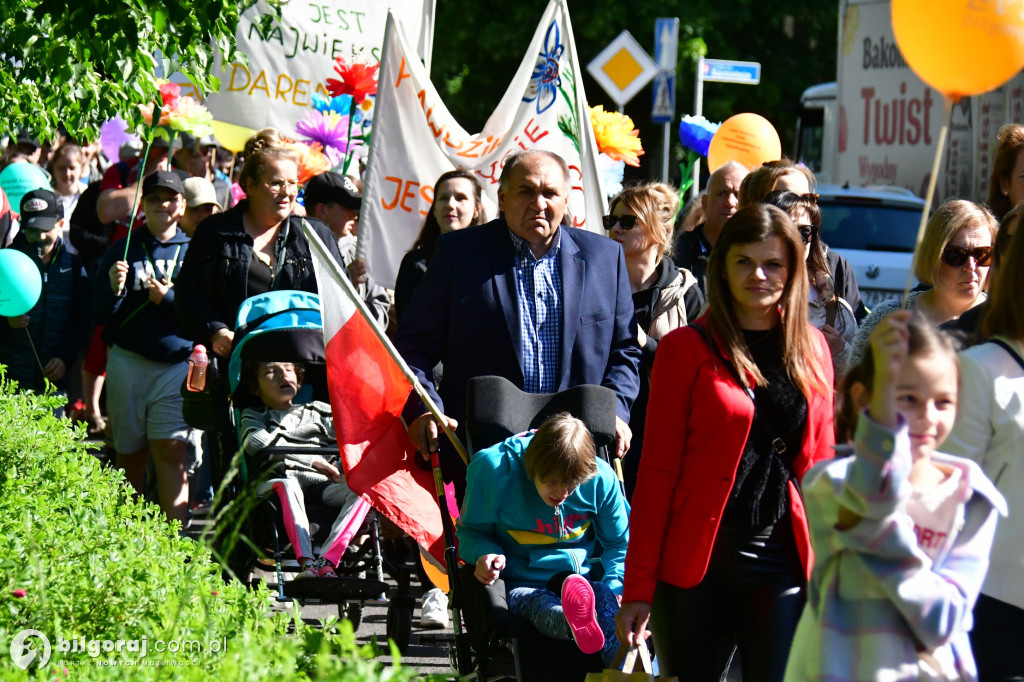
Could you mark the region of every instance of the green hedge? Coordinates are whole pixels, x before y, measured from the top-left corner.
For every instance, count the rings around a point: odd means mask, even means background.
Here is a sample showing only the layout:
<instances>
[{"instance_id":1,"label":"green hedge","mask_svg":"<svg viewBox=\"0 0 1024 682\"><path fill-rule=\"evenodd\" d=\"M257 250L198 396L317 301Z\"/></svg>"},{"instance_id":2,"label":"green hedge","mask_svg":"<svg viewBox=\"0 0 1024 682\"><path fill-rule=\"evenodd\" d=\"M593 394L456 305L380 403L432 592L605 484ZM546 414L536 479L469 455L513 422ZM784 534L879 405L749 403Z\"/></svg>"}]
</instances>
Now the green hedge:
<instances>
[{"instance_id":1,"label":"green hedge","mask_svg":"<svg viewBox=\"0 0 1024 682\"><path fill-rule=\"evenodd\" d=\"M370 645L358 646L349 621L332 621L322 629L303 625L301 619L271 611L272 595L267 589L249 590L237 582L223 583L220 569L204 546L182 536L164 520L157 506L133 501L129 485L118 471L104 467L87 451L81 428L77 432L51 415L58 398L16 393L0 367L0 679L19 679L34 676L51 679L300 680L322 678L338 680L411 680L417 673L398 664L388 668L374 659L380 652ZM26 673L15 666L9 652L12 638L28 627L48 636L53 653L43 669L30 665ZM59 652L57 638L146 642L146 657L131 651ZM218 642L223 651L185 653L194 644L181 644L178 652L156 650L159 644L169 650L181 642Z\"/></svg>"}]
</instances>

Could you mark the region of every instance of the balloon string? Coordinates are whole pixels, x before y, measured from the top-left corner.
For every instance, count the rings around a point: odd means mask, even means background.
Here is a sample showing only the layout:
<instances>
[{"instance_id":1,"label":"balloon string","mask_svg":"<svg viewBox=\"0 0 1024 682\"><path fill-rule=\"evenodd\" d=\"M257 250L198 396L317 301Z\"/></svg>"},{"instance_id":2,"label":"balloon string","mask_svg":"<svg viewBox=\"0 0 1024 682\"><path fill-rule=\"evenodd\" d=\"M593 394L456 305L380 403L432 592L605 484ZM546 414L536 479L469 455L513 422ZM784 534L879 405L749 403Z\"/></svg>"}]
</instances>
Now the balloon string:
<instances>
[{"instance_id":1,"label":"balloon string","mask_svg":"<svg viewBox=\"0 0 1024 682\"><path fill-rule=\"evenodd\" d=\"M28 326L24 327L27 337L41 373L45 375L45 371L42 364L29 330Z\"/></svg>"},{"instance_id":2,"label":"balloon string","mask_svg":"<svg viewBox=\"0 0 1024 682\"><path fill-rule=\"evenodd\" d=\"M908 273L903 293L901 307L905 309L908 308L910 291L912 287L917 263L920 256L920 249L926 227L929 213L934 197L943 152L951 118L952 107L956 100L946 94L944 98L944 114L934 158L930 177L916 239L911 267Z\"/></svg>"}]
</instances>

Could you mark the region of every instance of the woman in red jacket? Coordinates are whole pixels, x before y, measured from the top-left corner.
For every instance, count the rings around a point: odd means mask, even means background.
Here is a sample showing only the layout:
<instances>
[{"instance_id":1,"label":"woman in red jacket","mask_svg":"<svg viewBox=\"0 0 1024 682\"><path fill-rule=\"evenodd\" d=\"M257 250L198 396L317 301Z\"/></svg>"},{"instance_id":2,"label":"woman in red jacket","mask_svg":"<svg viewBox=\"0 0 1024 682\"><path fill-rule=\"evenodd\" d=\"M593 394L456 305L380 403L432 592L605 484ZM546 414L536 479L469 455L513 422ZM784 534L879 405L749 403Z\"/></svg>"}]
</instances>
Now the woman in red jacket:
<instances>
[{"instance_id":1,"label":"woman in red jacket","mask_svg":"<svg viewBox=\"0 0 1024 682\"><path fill-rule=\"evenodd\" d=\"M689 327L675 330L663 338L655 358L646 423L646 434L630 521L631 535L626 561L623 603L618 619L620 641L637 642L650 623L663 673L690 681L719 681L733 642L739 646L745 682L782 680L793 634L803 606L812 557L799 485L800 478L817 461L832 456L832 368L828 346L822 334L807 323L808 282L799 232L785 213L770 205L753 205L740 211L727 222L707 264L709 311Z\"/></svg>"}]
</instances>

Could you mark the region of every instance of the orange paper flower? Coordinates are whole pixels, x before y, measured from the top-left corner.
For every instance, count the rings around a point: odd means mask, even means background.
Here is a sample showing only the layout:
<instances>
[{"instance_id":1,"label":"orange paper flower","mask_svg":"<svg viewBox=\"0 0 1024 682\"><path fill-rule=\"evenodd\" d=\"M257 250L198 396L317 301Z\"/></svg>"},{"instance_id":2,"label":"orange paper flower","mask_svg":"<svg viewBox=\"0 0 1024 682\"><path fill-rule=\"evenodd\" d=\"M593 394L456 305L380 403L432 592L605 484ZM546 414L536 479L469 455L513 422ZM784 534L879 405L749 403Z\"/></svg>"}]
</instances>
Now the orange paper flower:
<instances>
[{"instance_id":1,"label":"orange paper flower","mask_svg":"<svg viewBox=\"0 0 1024 682\"><path fill-rule=\"evenodd\" d=\"M335 97L346 94L352 96L354 104L360 105L368 95L373 95L377 94L379 63L373 63L363 60L346 60L342 57L337 57L334 71L340 76L341 80L330 78L326 79L326 87L331 96Z\"/></svg>"},{"instance_id":2,"label":"orange paper flower","mask_svg":"<svg viewBox=\"0 0 1024 682\"><path fill-rule=\"evenodd\" d=\"M639 136L639 131L635 129L632 120L626 115L616 112L606 112L601 104L590 109L590 116L599 152L604 153L612 159L623 162L635 167L639 166L638 156L644 154Z\"/></svg>"},{"instance_id":3,"label":"orange paper flower","mask_svg":"<svg viewBox=\"0 0 1024 682\"><path fill-rule=\"evenodd\" d=\"M145 105L138 105L143 118L147 125L153 126L153 112L155 104L151 102ZM156 125L165 126L169 123L169 111L165 108L162 107L159 120Z\"/></svg>"},{"instance_id":4,"label":"orange paper flower","mask_svg":"<svg viewBox=\"0 0 1024 682\"><path fill-rule=\"evenodd\" d=\"M305 144L298 142L289 142L288 146L295 151L299 157L298 180L299 184L303 185L310 179L315 176L331 170L332 165L327 156L323 153L321 144L315 143Z\"/></svg>"}]
</instances>

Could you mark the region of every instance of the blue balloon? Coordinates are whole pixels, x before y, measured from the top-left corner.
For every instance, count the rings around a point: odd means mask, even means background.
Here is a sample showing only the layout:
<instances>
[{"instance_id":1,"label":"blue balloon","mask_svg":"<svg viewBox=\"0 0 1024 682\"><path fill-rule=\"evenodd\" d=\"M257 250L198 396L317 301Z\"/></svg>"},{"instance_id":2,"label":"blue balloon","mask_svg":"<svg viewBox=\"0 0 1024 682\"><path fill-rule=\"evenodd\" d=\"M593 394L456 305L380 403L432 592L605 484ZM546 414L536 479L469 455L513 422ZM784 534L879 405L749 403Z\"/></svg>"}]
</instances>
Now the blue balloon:
<instances>
[{"instance_id":1,"label":"blue balloon","mask_svg":"<svg viewBox=\"0 0 1024 682\"><path fill-rule=\"evenodd\" d=\"M36 189L50 189L50 182L45 172L38 166L29 162L15 162L7 166L0 174L0 186L7 195L11 206L16 212L20 212L20 205L23 195Z\"/></svg>"},{"instance_id":2,"label":"blue balloon","mask_svg":"<svg viewBox=\"0 0 1024 682\"><path fill-rule=\"evenodd\" d=\"M39 269L29 256L14 249L8 248L0 250L0 316L13 317L22 315L30 311L36 305L41 293L42 281Z\"/></svg>"}]
</instances>

